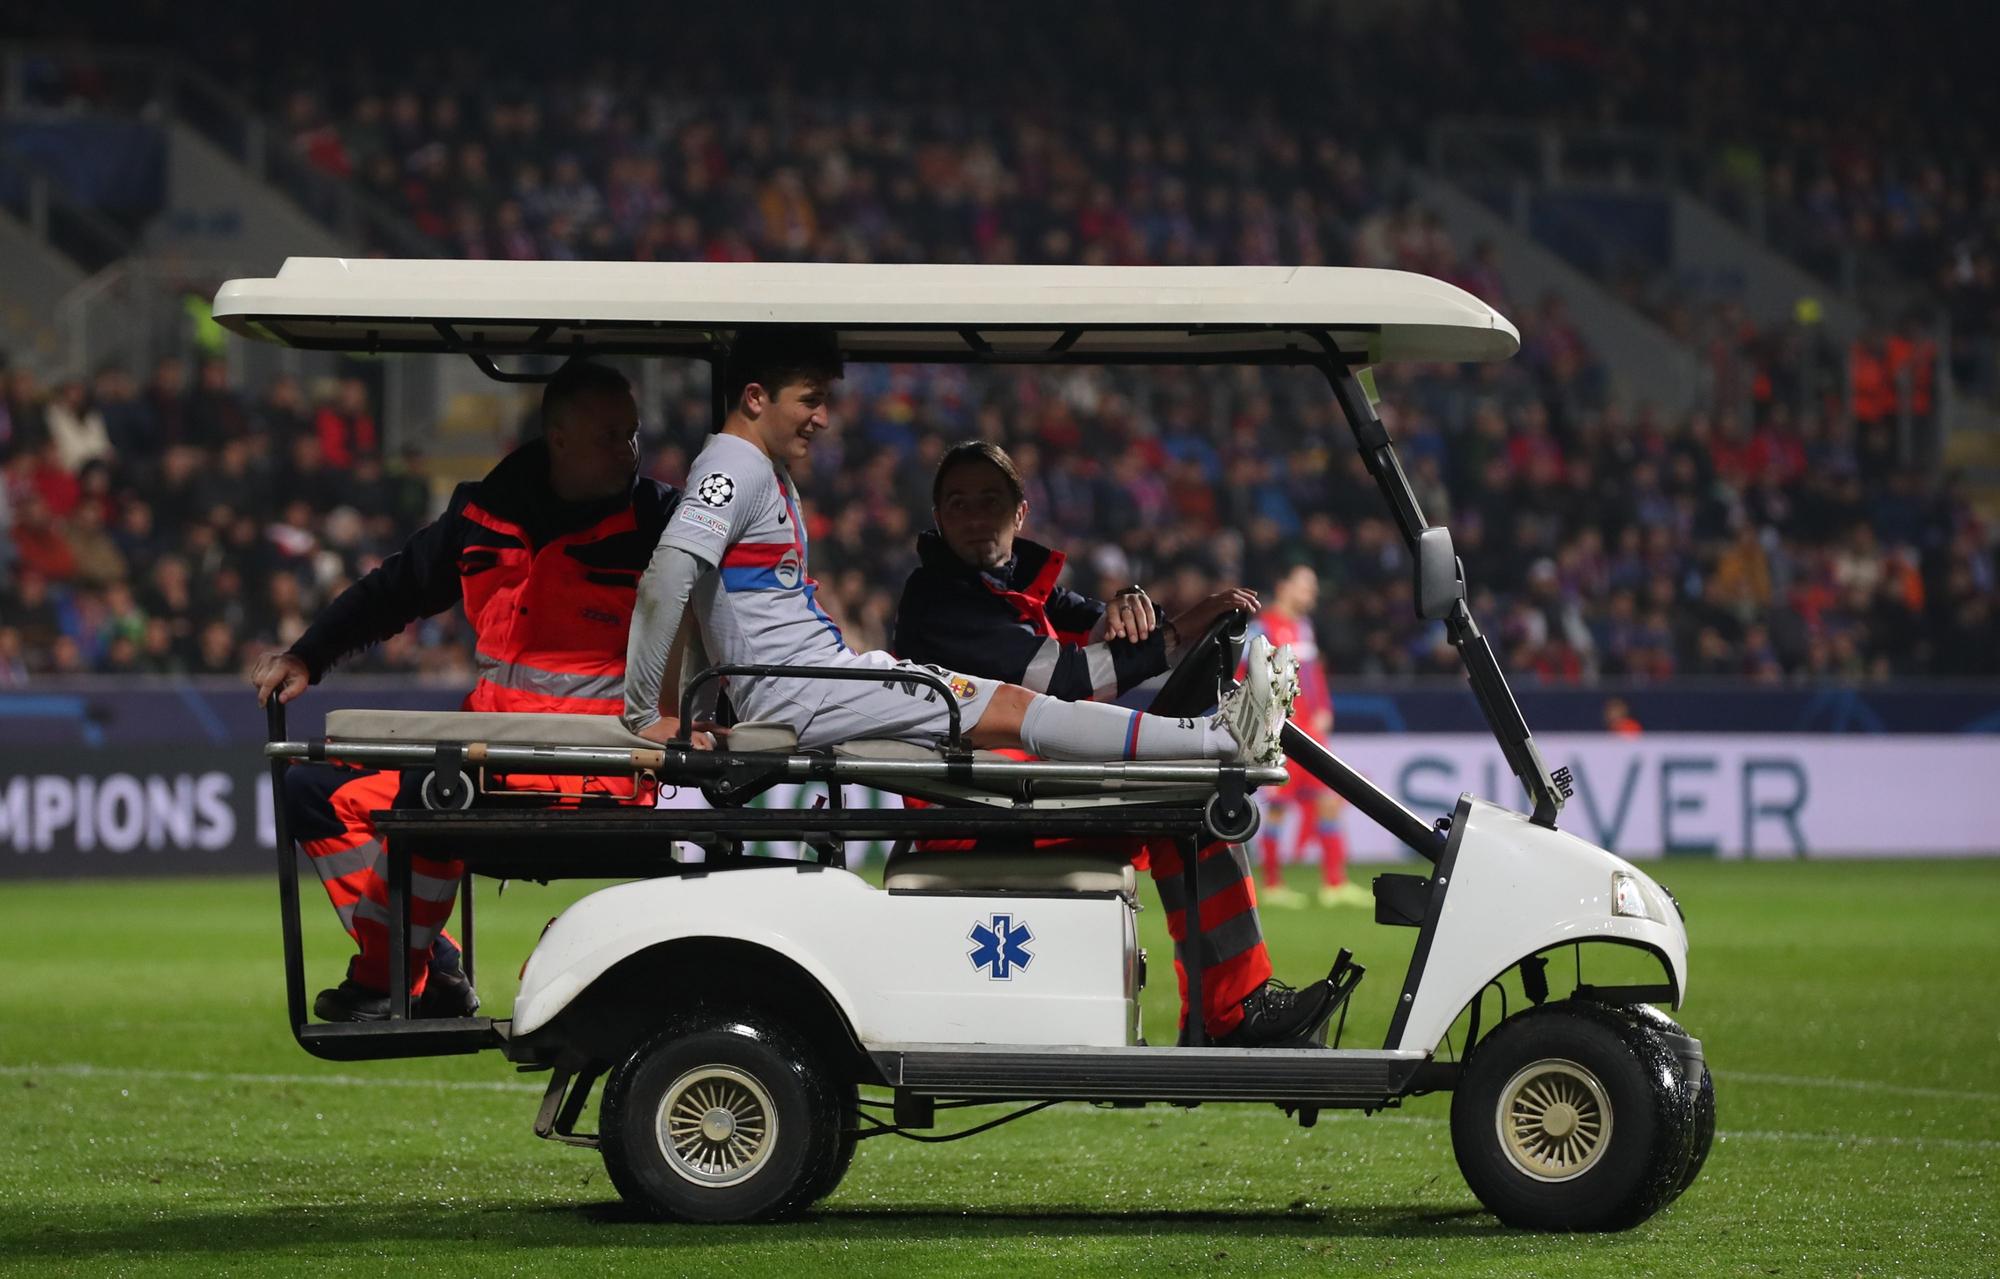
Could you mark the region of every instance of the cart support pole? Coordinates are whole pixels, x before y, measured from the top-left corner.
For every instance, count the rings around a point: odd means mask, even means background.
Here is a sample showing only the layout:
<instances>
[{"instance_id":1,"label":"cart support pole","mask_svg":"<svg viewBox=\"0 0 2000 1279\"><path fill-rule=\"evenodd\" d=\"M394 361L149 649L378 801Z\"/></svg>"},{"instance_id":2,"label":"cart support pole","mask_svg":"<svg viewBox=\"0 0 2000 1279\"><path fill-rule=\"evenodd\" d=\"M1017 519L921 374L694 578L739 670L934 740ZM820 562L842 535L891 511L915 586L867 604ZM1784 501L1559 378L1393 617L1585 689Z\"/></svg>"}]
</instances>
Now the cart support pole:
<instances>
[{"instance_id":1,"label":"cart support pole","mask_svg":"<svg viewBox=\"0 0 2000 1279\"><path fill-rule=\"evenodd\" d=\"M1424 858L1434 863L1442 853L1446 837L1354 770L1309 735L1288 720L1280 738L1287 757Z\"/></svg>"},{"instance_id":2,"label":"cart support pole","mask_svg":"<svg viewBox=\"0 0 2000 1279\"><path fill-rule=\"evenodd\" d=\"M1570 789L1567 773L1553 777L1542 759L1488 641L1477 626L1464 599L1459 598L1444 621L1449 640L1460 655L1477 702L1510 767L1533 800L1533 821L1550 829ZM1393 513L1412 556L1417 553L1418 535L1428 527L1387 431L1353 368L1329 334L1313 334L1327 355L1318 364L1348 422L1365 463Z\"/></svg>"},{"instance_id":3,"label":"cart support pole","mask_svg":"<svg viewBox=\"0 0 2000 1279\"><path fill-rule=\"evenodd\" d=\"M468 985L476 985L474 965L475 944L474 931L474 878L469 874L463 874L460 879L461 905L461 966Z\"/></svg>"},{"instance_id":4,"label":"cart support pole","mask_svg":"<svg viewBox=\"0 0 2000 1279\"><path fill-rule=\"evenodd\" d=\"M410 1014L408 961L409 907L411 880L411 855L406 851L399 851L392 842L384 841L384 855L389 871L388 899L390 952L390 1017L399 1020L407 1020Z\"/></svg>"},{"instance_id":5,"label":"cart support pole","mask_svg":"<svg viewBox=\"0 0 2000 1279\"><path fill-rule=\"evenodd\" d=\"M1176 841L1182 861L1181 873L1184 901L1183 918L1183 965L1186 975L1188 1012L1184 1038L1187 1046L1202 1047L1207 1045L1203 975L1203 933L1200 915L1200 899L1198 869L1201 840L1183 836Z\"/></svg>"},{"instance_id":6,"label":"cart support pole","mask_svg":"<svg viewBox=\"0 0 2000 1279\"><path fill-rule=\"evenodd\" d=\"M297 861L298 853L290 836L284 777L290 762L281 758L270 759L270 783L272 790L274 835L278 875L288 1018L296 1039L306 1022L306 1013ZM266 703L269 741L286 741L286 710L275 691Z\"/></svg>"}]
</instances>

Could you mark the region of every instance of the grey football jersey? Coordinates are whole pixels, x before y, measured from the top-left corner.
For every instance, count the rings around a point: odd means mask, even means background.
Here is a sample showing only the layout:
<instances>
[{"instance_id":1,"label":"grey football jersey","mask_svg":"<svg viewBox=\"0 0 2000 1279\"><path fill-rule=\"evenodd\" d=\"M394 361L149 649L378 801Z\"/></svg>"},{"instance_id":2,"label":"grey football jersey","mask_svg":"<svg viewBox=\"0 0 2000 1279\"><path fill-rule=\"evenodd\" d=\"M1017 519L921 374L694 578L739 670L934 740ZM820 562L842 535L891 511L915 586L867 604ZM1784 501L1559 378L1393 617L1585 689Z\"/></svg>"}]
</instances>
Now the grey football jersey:
<instances>
[{"instance_id":1,"label":"grey football jersey","mask_svg":"<svg viewBox=\"0 0 2000 1279\"><path fill-rule=\"evenodd\" d=\"M816 600L817 585L808 573L808 541L796 489L786 472L754 444L737 436L716 433L693 462L688 485L659 543L685 550L718 569L699 578L690 600L708 656L718 664L828 665L848 654L840 631ZM757 718L758 689L767 685L795 703L814 707L833 690L830 681L732 681L739 719Z\"/></svg>"}]
</instances>

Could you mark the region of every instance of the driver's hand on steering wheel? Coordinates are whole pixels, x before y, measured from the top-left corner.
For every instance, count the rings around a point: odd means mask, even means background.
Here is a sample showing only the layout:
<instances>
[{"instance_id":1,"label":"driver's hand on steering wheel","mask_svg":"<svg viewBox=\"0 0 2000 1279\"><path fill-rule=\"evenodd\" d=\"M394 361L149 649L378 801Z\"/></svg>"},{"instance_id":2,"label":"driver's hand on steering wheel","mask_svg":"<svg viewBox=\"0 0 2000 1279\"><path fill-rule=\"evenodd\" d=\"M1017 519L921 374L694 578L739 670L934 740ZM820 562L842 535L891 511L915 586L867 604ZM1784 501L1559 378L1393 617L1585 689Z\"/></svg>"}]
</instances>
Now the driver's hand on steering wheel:
<instances>
[{"instance_id":1,"label":"driver's hand on steering wheel","mask_svg":"<svg viewBox=\"0 0 2000 1279\"><path fill-rule=\"evenodd\" d=\"M689 736L689 747L699 751L712 751L718 749L719 743L728 736L728 730L708 721L697 720ZM680 722L677 716L663 716L636 734L648 741L664 744L678 737L680 732Z\"/></svg>"},{"instance_id":2,"label":"driver's hand on steering wheel","mask_svg":"<svg viewBox=\"0 0 2000 1279\"><path fill-rule=\"evenodd\" d=\"M1217 619L1231 611L1241 611L1254 615L1262 609L1259 597L1247 588L1233 587L1208 596L1172 619L1169 625L1169 659L1176 658L1181 648L1200 639Z\"/></svg>"}]
</instances>

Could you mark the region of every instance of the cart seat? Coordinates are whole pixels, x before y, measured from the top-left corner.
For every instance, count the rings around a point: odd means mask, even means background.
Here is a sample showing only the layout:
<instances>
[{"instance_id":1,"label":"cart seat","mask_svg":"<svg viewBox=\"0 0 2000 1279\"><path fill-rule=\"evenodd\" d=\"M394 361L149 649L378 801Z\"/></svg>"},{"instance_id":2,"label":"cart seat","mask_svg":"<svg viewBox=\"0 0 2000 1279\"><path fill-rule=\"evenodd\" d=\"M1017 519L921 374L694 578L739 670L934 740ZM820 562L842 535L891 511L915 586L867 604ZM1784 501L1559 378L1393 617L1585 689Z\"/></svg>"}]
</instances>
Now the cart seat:
<instances>
[{"instance_id":1,"label":"cart seat","mask_svg":"<svg viewBox=\"0 0 2000 1279\"><path fill-rule=\"evenodd\" d=\"M900 848L890 854L884 870L884 887L891 892L924 893L1012 892L1033 895L1118 893L1132 900L1136 894L1137 875L1129 857L1068 851L1001 853L977 851L931 851Z\"/></svg>"}]
</instances>

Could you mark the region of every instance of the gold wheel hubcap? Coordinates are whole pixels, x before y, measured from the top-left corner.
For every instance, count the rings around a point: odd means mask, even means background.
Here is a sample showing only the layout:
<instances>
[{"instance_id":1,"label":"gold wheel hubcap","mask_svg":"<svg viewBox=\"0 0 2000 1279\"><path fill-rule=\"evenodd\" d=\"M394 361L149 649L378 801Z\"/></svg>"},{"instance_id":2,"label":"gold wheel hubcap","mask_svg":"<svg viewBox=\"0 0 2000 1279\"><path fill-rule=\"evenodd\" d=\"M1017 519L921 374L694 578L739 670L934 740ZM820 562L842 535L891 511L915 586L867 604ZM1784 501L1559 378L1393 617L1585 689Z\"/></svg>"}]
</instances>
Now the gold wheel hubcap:
<instances>
[{"instance_id":1,"label":"gold wheel hubcap","mask_svg":"<svg viewBox=\"0 0 2000 1279\"><path fill-rule=\"evenodd\" d=\"M1602 1083L1588 1070L1575 1062L1547 1058L1521 1068L1502 1089L1495 1117L1497 1134L1502 1149L1517 1170L1541 1182L1563 1182L1580 1176L1596 1165L1610 1145L1613 1115Z\"/></svg>"}]
</instances>

